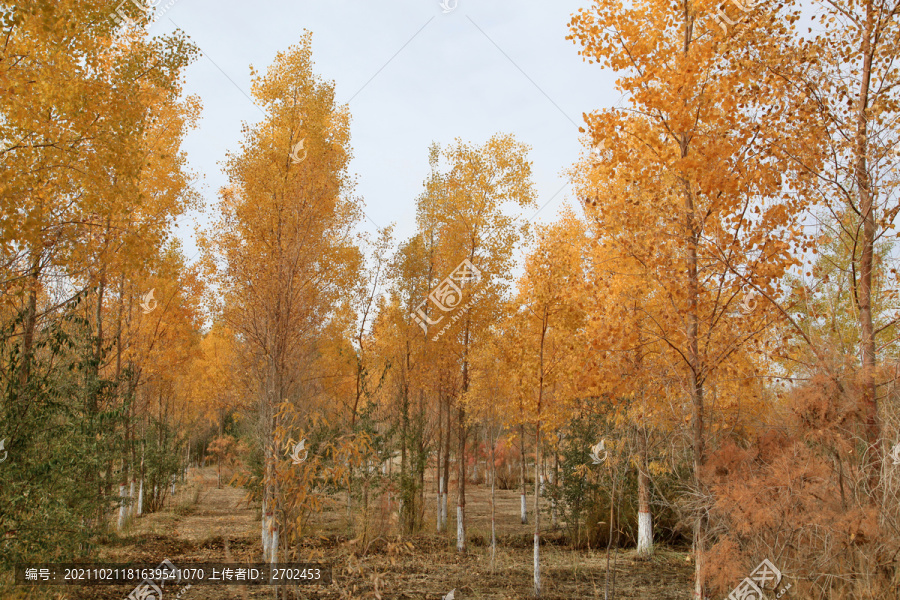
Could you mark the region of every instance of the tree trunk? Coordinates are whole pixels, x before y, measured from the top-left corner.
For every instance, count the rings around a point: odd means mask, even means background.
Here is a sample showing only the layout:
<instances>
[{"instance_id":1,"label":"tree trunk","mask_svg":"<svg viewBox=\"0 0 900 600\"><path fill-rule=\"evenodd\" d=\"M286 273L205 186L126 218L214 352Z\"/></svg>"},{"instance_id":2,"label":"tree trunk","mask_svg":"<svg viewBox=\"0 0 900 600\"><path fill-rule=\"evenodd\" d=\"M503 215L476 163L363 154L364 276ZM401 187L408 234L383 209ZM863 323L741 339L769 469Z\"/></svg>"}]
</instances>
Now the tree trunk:
<instances>
[{"instance_id":1,"label":"tree trunk","mask_svg":"<svg viewBox=\"0 0 900 600\"><path fill-rule=\"evenodd\" d=\"M856 115L856 155L855 176L859 198L859 209L862 222L862 239L860 244L859 279L855 295L857 299L860 331L860 350L862 386L861 410L865 420L866 443L870 449L866 454L868 460L865 466L868 476L870 497L875 504L880 504L879 491L881 457L880 430L876 395L875 374L877 359L871 300L872 296L872 277L876 231L874 192L871 185L867 162L868 146L867 114L872 66L872 38L875 17L871 0L866 2L866 21L862 39L863 64Z\"/></svg>"},{"instance_id":2,"label":"tree trunk","mask_svg":"<svg viewBox=\"0 0 900 600\"><path fill-rule=\"evenodd\" d=\"M496 513L495 506L495 472L496 468L495 457L495 438L491 435L491 516L491 569L493 573L495 568L496 546L496 536L495 517Z\"/></svg>"},{"instance_id":3,"label":"tree trunk","mask_svg":"<svg viewBox=\"0 0 900 600\"><path fill-rule=\"evenodd\" d=\"M697 222L693 191L691 182L683 181L684 190L686 229L689 233L687 244L687 288L689 304L687 319L687 332L689 380L689 391L692 403L692 439L693 461L692 467L693 481L697 494L701 489L701 469L705 461L704 405L702 375L703 367L699 346L699 282L697 250L700 238L699 226ZM695 561L695 581L694 596L695 600L704 600L706 596L706 587L703 578L703 566L705 547L706 522L703 510L695 517L693 527L693 553ZM686 158L688 154L687 140L682 142L682 157ZM690 42L686 40L686 51Z\"/></svg>"},{"instance_id":4,"label":"tree trunk","mask_svg":"<svg viewBox=\"0 0 900 600\"><path fill-rule=\"evenodd\" d=\"M466 554L465 509L466 500L465 494L467 467L466 447L467 429L465 418L465 407L463 401L469 385L468 354L470 339L470 331L471 323L467 316L464 335L461 393L459 399L459 453L457 458L458 462L458 477L457 536L457 551L461 554Z\"/></svg>"},{"instance_id":5,"label":"tree trunk","mask_svg":"<svg viewBox=\"0 0 900 600\"><path fill-rule=\"evenodd\" d=\"M479 483L478 460L478 448L477 429L476 434L475 445L473 451L473 470L472 475L473 481L476 485Z\"/></svg>"},{"instance_id":6,"label":"tree trunk","mask_svg":"<svg viewBox=\"0 0 900 600\"><path fill-rule=\"evenodd\" d=\"M126 505L126 487L124 484L120 484L119 489L119 499L120 497L117 525L117 530L121 533L125 526L127 510Z\"/></svg>"},{"instance_id":7,"label":"tree trunk","mask_svg":"<svg viewBox=\"0 0 900 600\"><path fill-rule=\"evenodd\" d=\"M36 328L36 309L40 272L40 252L35 252L32 260L30 277L31 281L23 324L23 335L21 361L19 368L19 393L21 394L30 376L33 348L34 332Z\"/></svg>"},{"instance_id":8,"label":"tree trunk","mask_svg":"<svg viewBox=\"0 0 900 600\"><path fill-rule=\"evenodd\" d=\"M536 426L535 449L535 486L534 509L534 540L533 563L534 586L533 593L535 598L540 598L541 594L540 561L540 533L539 529L540 523L540 497L539 482L540 476L539 472L540 466L540 423Z\"/></svg>"},{"instance_id":9,"label":"tree trunk","mask_svg":"<svg viewBox=\"0 0 900 600\"><path fill-rule=\"evenodd\" d=\"M140 516L143 514L143 508L144 486L144 482L143 475L141 476L138 493L137 506L137 515Z\"/></svg>"},{"instance_id":10,"label":"tree trunk","mask_svg":"<svg viewBox=\"0 0 900 600\"><path fill-rule=\"evenodd\" d=\"M525 443L524 424L521 424L519 428L520 448L521 489L520 502L520 515L522 524L527 524L526 486Z\"/></svg>"},{"instance_id":11,"label":"tree trunk","mask_svg":"<svg viewBox=\"0 0 900 600\"><path fill-rule=\"evenodd\" d=\"M443 478L443 494L441 502L442 522L442 531L446 531L447 527L448 513L449 480L450 476L450 450L452 426L451 419L451 410L450 399L448 396L447 401L447 424L445 440Z\"/></svg>"},{"instance_id":12,"label":"tree trunk","mask_svg":"<svg viewBox=\"0 0 900 600\"><path fill-rule=\"evenodd\" d=\"M436 472L436 487L437 491L436 514L436 525L438 533L443 531L442 514L441 508L444 489L444 482L442 478L442 468L443 434L443 428L442 399L440 395L438 397L438 436L437 449Z\"/></svg>"},{"instance_id":13,"label":"tree trunk","mask_svg":"<svg viewBox=\"0 0 900 600\"><path fill-rule=\"evenodd\" d=\"M540 562L540 504L540 491L539 487L540 472L542 467L541 460L541 419L543 392L543 386L545 378L544 363L544 348L548 326L548 308L546 304L543 311L539 358L539 374L536 418L535 455L535 484L534 519L535 523L534 530L534 597L538 599L541 595Z\"/></svg>"},{"instance_id":14,"label":"tree trunk","mask_svg":"<svg viewBox=\"0 0 900 600\"><path fill-rule=\"evenodd\" d=\"M461 400L458 408L459 420L459 448L457 460L458 486L457 517L457 552L461 554L466 554L465 513L465 507L466 499L465 495L466 479L466 441L465 410Z\"/></svg>"},{"instance_id":15,"label":"tree trunk","mask_svg":"<svg viewBox=\"0 0 900 600\"><path fill-rule=\"evenodd\" d=\"M425 406L424 390L420 390L419 399L419 406L418 423L416 429L416 453L417 497L417 507L415 513L415 531L420 531L424 528L425 506L425 473L428 463L428 459L425 438L426 417Z\"/></svg>"},{"instance_id":16,"label":"tree trunk","mask_svg":"<svg viewBox=\"0 0 900 600\"><path fill-rule=\"evenodd\" d=\"M408 500L411 496L407 446L409 442L409 386L408 381L410 354L409 344L407 341L406 364L406 372L403 386L400 411L401 429L400 502L399 517L402 532L407 533L411 532L408 513Z\"/></svg>"},{"instance_id":17,"label":"tree trunk","mask_svg":"<svg viewBox=\"0 0 900 600\"><path fill-rule=\"evenodd\" d=\"M610 497L610 507L608 533L608 540L606 552L606 565L605 592L604 596L605 600L611 600L610 593L610 582L611 578L610 563L610 550L613 543L613 531L615 519L615 500L617 477L614 475L612 479L612 491ZM612 592L614 597L614 589Z\"/></svg>"},{"instance_id":18,"label":"tree trunk","mask_svg":"<svg viewBox=\"0 0 900 600\"><path fill-rule=\"evenodd\" d=\"M263 562L276 563L277 549L276 500L274 486L274 448L271 442L267 440L265 454L265 476L262 525L263 533Z\"/></svg>"},{"instance_id":19,"label":"tree trunk","mask_svg":"<svg viewBox=\"0 0 900 600\"><path fill-rule=\"evenodd\" d=\"M554 450L554 465L553 470L551 473L551 484L553 492L553 495L551 499L551 524L555 531L558 526L558 507L557 498L559 494L558 476L559 472L559 455L557 450L559 446L559 442L557 442L557 446Z\"/></svg>"},{"instance_id":20,"label":"tree trunk","mask_svg":"<svg viewBox=\"0 0 900 600\"><path fill-rule=\"evenodd\" d=\"M638 496L638 536L637 553L640 558L649 559L653 552L652 531L652 516L650 511L648 461L645 433L638 430L639 446Z\"/></svg>"}]
</instances>

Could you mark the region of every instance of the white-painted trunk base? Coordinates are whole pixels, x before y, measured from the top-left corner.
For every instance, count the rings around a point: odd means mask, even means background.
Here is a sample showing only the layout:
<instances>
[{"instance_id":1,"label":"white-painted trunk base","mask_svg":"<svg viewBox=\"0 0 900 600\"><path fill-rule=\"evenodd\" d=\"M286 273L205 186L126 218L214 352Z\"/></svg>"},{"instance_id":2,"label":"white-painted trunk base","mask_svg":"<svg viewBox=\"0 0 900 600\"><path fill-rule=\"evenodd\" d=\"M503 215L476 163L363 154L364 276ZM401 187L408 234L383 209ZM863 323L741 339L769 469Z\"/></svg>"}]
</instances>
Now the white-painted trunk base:
<instances>
[{"instance_id":1,"label":"white-painted trunk base","mask_svg":"<svg viewBox=\"0 0 900 600\"><path fill-rule=\"evenodd\" d=\"M263 555L264 561L268 554L268 549L269 545L267 531L268 533L268 527L267 518L264 512L261 519L261 536Z\"/></svg>"},{"instance_id":2,"label":"white-painted trunk base","mask_svg":"<svg viewBox=\"0 0 900 600\"><path fill-rule=\"evenodd\" d=\"M540 541L539 534L534 534L534 553L533 560L534 582L534 593L535 597L540 597L541 591L540 562L540 555L539 551L540 545Z\"/></svg>"},{"instance_id":3,"label":"white-painted trunk base","mask_svg":"<svg viewBox=\"0 0 900 600\"><path fill-rule=\"evenodd\" d=\"M464 508L461 506L457 506L457 552L465 552L465 548L464 519Z\"/></svg>"},{"instance_id":4,"label":"white-painted trunk base","mask_svg":"<svg viewBox=\"0 0 900 600\"><path fill-rule=\"evenodd\" d=\"M527 509L526 496L523 492L520 496L521 502L521 509L520 513L521 517L521 524L527 524Z\"/></svg>"},{"instance_id":5,"label":"white-painted trunk base","mask_svg":"<svg viewBox=\"0 0 900 600\"><path fill-rule=\"evenodd\" d=\"M447 528L448 510L448 495L445 490L443 494L441 501L441 530L445 532Z\"/></svg>"},{"instance_id":6,"label":"white-painted trunk base","mask_svg":"<svg viewBox=\"0 0 900 600\"><path fill-rule=\"evenodd\" d=\"M271 537L270 556L269 560L270 564L274 564L278 562L279 538L277 529L274 525L274 518L270 524L271 530Z\"/></svg>"},{"instance_id":7,"label":"white-painted trunk base","mask_svg":"<svg viewBox=\"0 0 900 600\"><path fill-rule=\"evenodd\" d=\"M266 562L269 556L269 551L271 543L270 536L270 525L271 513L268 512L268 507L265 497L262 502L261 527L261 536L263 555L263 561Z\"/></svg>"},{"instance_id":8,"label":"white-painted trunk base","mask_svg":"<svg viewBox=\"0 0 900 600\"><path fill-rule=\"evenodd\" d=\"M144 481L142 478L139 485L139 488L137 502L137 515L141 516L143 512L143 499L144 485Z\"/></svg>"},{"instance_id":9,"label":"white-painted trunk base","mask_svg":"<svg viewBox=\"0 0 900 600\"><path fill-rule=\"evenodd\" d=\"M649 557L652 553L653 549L652 532L652 517L650 512L642 511L638 513L638 539L637 550L638 554L644 557Z\"/></svg>"},{"instance_id":10,"label":"white-painted trunk base","mask_svg":"<svg viewBox=\"0 0 900 600\"><path fill-rule=\"evenodd\" d=\"M121 531L124 528L126 519L126 493L124 484L120 484L119 492L120 502L117 525L117 529Z\"/></svg>"}]
</instances>

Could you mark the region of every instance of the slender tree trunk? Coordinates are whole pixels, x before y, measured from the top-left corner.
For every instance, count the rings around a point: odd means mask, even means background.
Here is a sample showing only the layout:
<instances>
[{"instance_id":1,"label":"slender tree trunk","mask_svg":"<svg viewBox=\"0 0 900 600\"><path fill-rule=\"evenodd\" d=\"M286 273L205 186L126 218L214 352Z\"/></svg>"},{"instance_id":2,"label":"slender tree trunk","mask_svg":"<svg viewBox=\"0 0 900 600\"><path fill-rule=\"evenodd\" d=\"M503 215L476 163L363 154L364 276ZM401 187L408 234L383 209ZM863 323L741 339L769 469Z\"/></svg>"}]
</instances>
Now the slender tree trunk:
<instances>
[{"instance_id":1,"label":"slender tree trunk","mask_svg":"<svg viewBox=\"0 0 900 600\"><path fill-rule=\"evenodd\" d=\"M612 480L613 484L610 499L609 528L607 549L606 550L606 566L605 589L605 600L612 600L614 597L614 570L611 574L610 565L610 550L613 543L613 536L614 526L617 533L618 529L615 525L615 521L616 515L615 511L616 491L618 477L614 474ZM612 590L610 586L611 578L613 583Z\"/></svg>"},{"instance_id":2,"label":"slender tree trunk","mask_svg":"<svg viewBox=\"0 0 900 600\"><path fill-rule=\"evenodd\" d=\"M443 531L442 512L441 508L444 489L444 482L442 476L443 427L443 419L442 398L439 393L438 400L438 436L437 449L436 472L436 487L437 491L436 514L436 525L438 533Z\"/></svg>"},{"instance_id":3,"label":"slender tree trunk","mask_svg":"<svg viewBox=\"0 0 900 600\"><path fill-rule=\"evenodd\" d=\"M261 416L263 423L264 458L265 462L264 475L263 517L262 521L263 535L263 561L271 563L276 562L277 554L277 500L275 474L275 464L276 458L274 413L279 395L280 380L275 358L270 358L269 371L267 375L266 390L262 397Z\"/></svg>"},{"instance_id":4,"label":"slender tree trunk","mask_svg":"<svg viewBox=\"0 0 900 600\"><path fill-rule=\"evenodd\" d=\"M116 369L115 373L117 385L118 384L121 372L122 360L122 344L121 340L124 306L125 302L124 295L124 282L125 276L124 271L120 273L119 298L119 304L117 317L116 336Z\"/></svg>"},{"instance_id":5,"label":"slender tree trunk","mask_svg":"<svg viewBox=\"0 0 900 600\"><path fill-rule=\"evenodd\" d=\"M140 480L138 492L137 505L137 516L141 516L143 513L144 484L143 475L142 475Z\"/></svg>"},{"instance_id":6,"label":"slender tree trunk","mask_svg":"<svg viewBox=\"0 0 900 600\"><path fill-rule=\"evenodd\" d=\"M652 516L650 511L648 462L645 432L638 430L639 446L638 496L638 539L637 550L638 556L644 559L649 559L653 552L652 531Z\"/></svg>"},{"instance_id":7,"label":"slender tree trunk","mask_svg":"<svg viewBox=\"0 0 900 600\"><path fill-rule=\"evenodd\" d=\"M693 430L693 484L698 491L702 489L701 471L705 458L704 419L703 388L695 371L693 369L690 375L690 389L693 402L692 418ZM703 576L703 563L705 559L705 552L706 520L705 513L702 509L699 514L695 516L693 531L693 552L695 560L695 583L694 596L696 600L704 600L706 596L706 588ZM689 332L692 356L697 356L697 317L696 312L692 312Z\"/></svg>"},{"instance_id":8,"label":"slender tree trunk","mask_svg":"<svg viewBox=\"0 0 900 600\"><path fill-rule=\"evenodd\" d=\"M636 429L636 434L638 445L638 533L637 551L638 557L646 560L650 558L653 552L652 531L652 516L650 511L649 490L649 480L647 438L646 417L646 408L644 392L643 351L643 342L640 332L641 326L639 321L638 326L638 341L636 351L635 370L639 378L639 398L641 406L641 415L640 424ZM637 313L637 303L635 303L635 313Z\"/></svg>"},{"instance_id":9,"label":"slender tree trunk","mask_svg":"<svg viewBox=\"0 0 900 600\"><path fill-rule=\"evenodd\" d=\"M419 405L418 424L416 428L416 462L417 484L417 507L415 513L415 531L421 531L424 527L425 505L425 473L427 466L428 460L425 437L426 414L425 409L424 390L420 390L419 397Z\"/></svg>"},{"instance_id":10,"label":"slender tree trunk","mask_svg":"<svg viewBox=\"0 0 900 600\"><path fill-rule=\"evenodd\" d=\"M520 518L522 524L527 524L526 486L525 443L524 424L520 424L519 428L520 448L521 491L520 500Z\"/></svg>"},{"instance_id":11,"label":"slender tree trunk","mask_svg":"<svg viewBox=\"0 0 900 600\"><path fill-rule=\"evenodd\" d=\"M129 497L129 507L128 514L133 518L136 514L137 505L135 496L136 490L136 482L133 476L130 482L128 497Z\"/></svg>"},{"instance_id":12,"label":"slender tree trunk","mask_svg":"<svg viewBox=\"0 0 900 600\"><path fill-rule=\"evenodd\" d=\"M686 291L688 300L686 341L688 346L687 359L689 374L689 392L692 404L692 466L693 484L699 494L701 487L701 469L705 461L704 433L703 368L699 346L699 281L697 248L699 244L701 230L694 199L693 183L686 179L681 182L683 187L685 230L688 234L686 241L687 269ZM706 586L703 578L706 528L705 510L694 516L693 529L693 552L695 563L694 600L706 600ZM685 8L683 52L685 56L690 55L695 17ZM690 138L685 136L679 140L681 159L688 159Z\"/></svg>"},{"instance_id":13,"label":"slender tree trunk","mask_svg":"<svg viewBox=\"0 0 900 600\"><path fill-rule=\"evenodd\" d=\"M859 200L859 209L862 222L862 239L860 244L859 277L855 296L858 304L862 390L861 406L865 421L866 442L870 449L866 454L870 496L875 504L880 504L880 468L881 462L880 425L876 395L875 372L877 360L872 308L872 275L874 260L874 245L876 237L875 200L867 164L868 146L867 112L869 99L872 70L872 41L875 15L872 0L867 0L865 4L866 10L866 20L862 38L863 63L856 115L856 156L855 175Z\"/></svg>"},{"instance_id":14,"label":"slender tree trunk","mask_svg":"<svg viewBox=\"0 0 900 600\"><path fill-rule=\"evenodd\" d=\"M683 181L684 189L686 229L690 233L687 242L687 288L689 305L687 319L687 330L689 381L689 391L692 403L692 442L693 458L692 471L694 488L699 492L701 488L701 469L705 462L704 402L702 377L703 369L699 345L699 289L698 258L697 251L700 235L696 214L692 185L690 181ZM706 587L703 577L705 553L706 519L703 509L694 517L693 530L693 553L695 561L695 581L694 596L695 600L703 600L706 596ZM682 157L686 158L688 154L687 140L682 142ZM685 52L689 46L689 34L686 32Z\"/></svg>"},{"instance_id":15,"label":"slender tree trunk","mask_svg":"<svg viewBox=\"0 0 900 600\"><path fill-rule=\"evenodd\" d=\"M444 478L442 502L442 531L446 531L448 518L448 501L449 489L450 467L450 450L452 426L451 419L451 402L449 397L447 397L447 424L445 442L443 478Z\"/></svg>"},{"instance_id":16,"label":"slender tree trunk","mask_svg":"<svg viewBox=\"0 0 900 600\"><path fill-rule=\"evenodd\" d=\"M409 344L407 341L406 364L406 371L404 375L400 412L401 426L401 462L400 485L400 512L399 517L401 524L401 530L405 533L410 533L409 513L408 500L411 496L407 446L409 442L409 385L408 381L410 356Z\"/></svg>"},{"instance_id":17,"label":"slender tree trunk","mask_svg":"<svg viewBox=\"0 0 900 600\"><path fill-rule=\"evenodd\" d=\"M534 597L538 599L541 595L540 560L540 495L539 483L541 467L541 419L543 392L543 387L545 376L543 359L544 355L544 348L548 323L548 308L545 304L543 313L540 343L539 364L539 372L535 445L535 466L534 537Z\"/></svg>"},{"instance_id":18,"label":"slender tree trunk","mask_svg":"<svg viewBox=\"0 0 900 600\"><path fill-rule=\"evenodd\" d=\"M557 498L559 494L558 478L559 468L559 456L558 452L559 444L559 439L558 437L556 448L554 448L554 463L553 470L551 473L552 477L551 486L552 484L553 495L551 499L551 524L555 531L558 526L558 505Z\"/></svg>"},{"instance_id":19,"label":"slender tree trunk","mask_svg":"<svg viewBox=\"0 0 900 600\"><path fill-rule=\"evenodd\" d=\"M465 496L467 468L466 451L466 440L468 431L465 419L465 407L463 401L469 386L468 355L470 340L470 331L471 323L467 316L464 335L462 379L461 393L459 399L459 440L458 471L459 480L458 484L457 529L457 551L461 554L466 554L466 534L465 511L466 498Z\"/></svg>"},{"instance_id":20,"label":"slender tree trunk","mask_svg":"<svg viewBox=\"0 0 900 600\"><path fill-rule=\"evenodd\" d=\"M534 537L533 564L533 593L535 598L541 598L540 554L540 499L539 480L540 476L539 472L540 466L540 425L539 421L536 427L535 448L535 486L534 509Z\"/></svg>"},{"instance_id":21,"label":"slender tree trunk","mask_svg":"<svg viewBox=\"0 0 900 600\"><path fill-rule=\"evenodd\" d=\"M23 335L21 359L19 370L19 392L21 395L30 376L34 341L34 332L36 328L37 308L36 310L38 289L40 277L40 252L35 252L30 267L30 283L27 302L23 322Z\"/></svg>"},{"instance_id":22,"label":"slender tree trunk","mask_svg":"<svg viewBox=\"0 0 900 600\"><path fill-rule=\"evenodd\" d=\"M119 487L119 508L117 524L117 530L121 533L125 526L127 510L126 505L126 487L123 482Z\"/></svg>"},{"instance_id":23,"label":"slender tree trunk","mask_svg":"<svg viewBox=\"0 0 900 600\"><path fill-rule=\"evenodd\" d=\"M466 439L465 410L460 398L458 410L459 422L459 447L457 459L458 489L457 512L457 552L461 554L466 554L465 510L466 496L465 498L466 476Z\"/></svg>"},{"instance_id":24,"label":"slender tree trunk","mask_svg":"<svg viewBox=\"0 0 900 600\"><path fill-rule=\"evenodd\" d=\"M95 316L97 331L96 342L94 348L94 361L90 370L92 378L92 388L89 394L89 417L92 422L99 409L98 399L99 395L99 373L103 350L103 308L106 280L106 269L104 265L101 272L96 301ZM103 500L109 496L112 490L113 480L113 459L108 462L107 482L105 487L102 480L97 480L97 498L100 505L105 504ZM127 483L129 475L128 464L123 457L121 474L119 480L120 487ZM128 428L126 423L126 442Z\"/></svg>"},{"instance_id":25,"label":"slender tree trunk","mask_svg":"<svg viewBox=\"0 0 900 600\"><path fill-rule=\"evenodd\" d=\"M475 425L473 434L474 442L472 451L473 453L473 471L472 475L474 484L478 484L479 480L478 476L479 442L480 433L477 425Z\"/></svg>"},{"instance_id":26,"label":"slender tree trunk","mask_svg":"<svg viewBox=\"0 0 900 600\"><path fill-rule=\"evenodd\" d=\"M494 436L491 434L491 517L491 570L494 571L495 567L496 549L497 545L496 540L496 534L495 519L496 514L495 503L496 503L495 496L495 472L496 468L495 453L495 449L496 445Z\"/></svg>"},{"instance_id":27,"label":"slender tree trunk","mask_svg":"<svg viewBox=\"0 0 900 600\"><path fill-rule=\"evenodd\" d=\"M270 540L269 535L269 529L268 525L271 514L268 509L268 501L265 495L262 501L261 516L261 538L263 553L263 561L266 562L269 555Z\"/></svg>"}]
</instances>

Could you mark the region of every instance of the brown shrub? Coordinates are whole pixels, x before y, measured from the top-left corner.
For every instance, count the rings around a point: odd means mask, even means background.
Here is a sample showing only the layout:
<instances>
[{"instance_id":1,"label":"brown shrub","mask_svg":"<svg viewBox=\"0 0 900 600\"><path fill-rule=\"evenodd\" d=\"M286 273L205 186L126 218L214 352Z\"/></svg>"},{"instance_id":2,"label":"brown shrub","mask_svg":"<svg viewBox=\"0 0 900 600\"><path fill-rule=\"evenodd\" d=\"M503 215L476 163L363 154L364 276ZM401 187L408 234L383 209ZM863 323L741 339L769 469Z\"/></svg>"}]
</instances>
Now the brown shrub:
<instances>
[{"instance_id":1,"label":"brown shrub","mask_svg":"<svg viewBox=\"0 0 900 600\"><path fill-rule=\"evenodd\" d=\"M724 597L766 557L782 571L794 597L834 598L867 600L896 599L900 531L897 527L898 486L883 475L879 491L883 500L882 507L874 502L864 468L867 449L857 408L858 393L852 384L839 385L823 375L788 393L786 408L773 414L772 424L762 428L751 441L729 439L710 456L703 478L715 500L710 513L711 534L715 540L705 564L711 591Z\"/></svg>"}]
</instances>

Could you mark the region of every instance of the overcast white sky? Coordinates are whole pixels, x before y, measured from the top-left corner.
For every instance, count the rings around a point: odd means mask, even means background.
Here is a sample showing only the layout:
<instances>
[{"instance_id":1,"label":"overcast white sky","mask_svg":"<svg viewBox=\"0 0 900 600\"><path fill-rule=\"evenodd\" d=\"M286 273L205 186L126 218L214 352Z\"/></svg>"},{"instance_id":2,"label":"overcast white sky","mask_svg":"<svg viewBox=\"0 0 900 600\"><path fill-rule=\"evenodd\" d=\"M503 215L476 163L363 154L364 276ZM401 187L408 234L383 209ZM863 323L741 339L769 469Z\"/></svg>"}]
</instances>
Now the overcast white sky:
<instances>
[{"instance_id":1,"label":"overcast white sky","mask_svg":"<svg viewBox=\"0 0 900 600\"><path fill-rule=\"evenodd\" d=\"M190 134L185 145L192 169L202 176L197 186L212 207L218 190L226 181L220 165L226 151L238 149L242 121L257 122L263 114L249 99L251 64L264 73L277 52L297 43L304 29L312 30L315 71L324 78L335 81L339 103L349 103L352 119L353 172L357 177L357 194L363 196L369 220L361 227L372 232L395 221L398 241L414 233L414 201L428 172L427 149L432 140L445 145L457 137L480 144L497 132L511 133L532 147L533 172L542 210L537 220L550 221L571 195L562 172L576 160L581 149L577 127L582 125L582 113L620 103L611 71L581 61L574 43L565 39L570 15L590 0L490 0L443 0L452 10L445 13L440 0L392 0L374 3L361 0L178 0L151 25L151 35L170 32L180 27L204 53L187 71L186 93L200 95L204 108L199 128ZM178 222L188 259L197 257L192 228L203 219L191 214ZM158 12L171 1L161 0Z\"/></svg>"}]
</instances>

